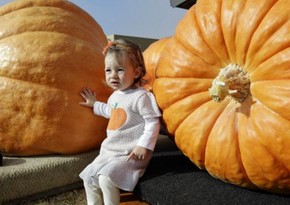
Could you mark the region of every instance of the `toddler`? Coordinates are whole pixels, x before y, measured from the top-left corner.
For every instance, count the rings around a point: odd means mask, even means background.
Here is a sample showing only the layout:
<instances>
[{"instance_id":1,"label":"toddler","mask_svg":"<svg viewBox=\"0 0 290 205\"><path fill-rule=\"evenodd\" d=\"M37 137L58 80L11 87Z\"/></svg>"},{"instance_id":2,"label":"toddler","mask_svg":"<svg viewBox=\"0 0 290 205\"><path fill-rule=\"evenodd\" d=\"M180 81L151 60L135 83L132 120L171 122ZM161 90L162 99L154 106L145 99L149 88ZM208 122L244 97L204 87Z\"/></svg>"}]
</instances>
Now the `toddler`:
<instances>
[{"instance_id":1,"label":"toddler","mask_svg":"<svg viewBox=\"0 0 290 205\"><path fill-rule=\"evenodd\" d=\"M141 87L146 82L143 78L146 72L142 52L137 44L123 39L108 43L103 52L105 56L105 71L106 83L115 91L109 98L107 103L97 101L96 94L88 88L83 89L81 95L86 102L79 103L84 106L92 107L95 114L109 119L107 130L107 138L102 142L99 154L94 161L90 164L80 173L80 177L83 179L88 205L119 205L120 199L120 190L132 191L143 174L151 158L156 142L160 127L159 118L161 114L156 103L154 95Z\"/></svg>"}]
</instances>

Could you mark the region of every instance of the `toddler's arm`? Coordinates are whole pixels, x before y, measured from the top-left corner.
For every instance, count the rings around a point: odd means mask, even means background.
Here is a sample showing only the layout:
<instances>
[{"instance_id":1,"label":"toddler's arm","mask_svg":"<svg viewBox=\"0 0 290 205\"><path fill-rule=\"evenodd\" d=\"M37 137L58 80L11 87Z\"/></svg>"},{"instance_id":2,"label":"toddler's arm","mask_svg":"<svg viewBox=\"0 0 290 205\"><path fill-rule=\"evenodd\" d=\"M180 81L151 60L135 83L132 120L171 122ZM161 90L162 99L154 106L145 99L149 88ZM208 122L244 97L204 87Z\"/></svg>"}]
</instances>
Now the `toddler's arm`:
<instances>
[{"instance_id":1,"label":"toddler's arm","mask_svg":"<svg viewBox=\"0 0 290 205\"><path fill-rule=\"evenodd\" d=\"M81 95L85 100L85 102L81 102L78 104L88 107L92 107L95 114L105 117L105 118L109 118L110 111L108 105L105 103L104 103L97 101L96 94L96 93L87 88L84 88L82 92L80 93Z\"/></svg>"},{"instance_id":2,"label":"toddler's arm","mask_svg":"<svg viewBox=\"0 0 290 205\"><path fill-rule=\"evenodd\" d=\"M78 104L89 107L93 107L95 102L97 101L96 94L96 93L87 88L84 88L82 92L80 94L85 100L85 102L81 102Z\"/></svg>"},{"instance_id":3,"label":"toddler's arm","mask_svg":"<svg viewBox=\"0 0 290 205\"><path fill-rule=\"evenodd\" d=\"M159 117L154 117L152 118L146 118L145 121L145 125L143 134L140 138L137 145L148 149L153 151L154 150L158 135L159 135L160 127L160 122Z\"/></svg>"},{"instance_id":4,"label":"toddler's arm","mask_svg":"<svg viewBox=\"0 0 290 205\"><path fill-rule=\"evenodd\" d=\"M146 159L149 153L153 152L157 140L158 134L159 136L160 124L159 117L152 117L154 118L149 118L145 119L145 126L143 135L140 138L137 145L135 147L128 157L128 160L133 159L142 160Z\"/></svg>"}]
</instances>

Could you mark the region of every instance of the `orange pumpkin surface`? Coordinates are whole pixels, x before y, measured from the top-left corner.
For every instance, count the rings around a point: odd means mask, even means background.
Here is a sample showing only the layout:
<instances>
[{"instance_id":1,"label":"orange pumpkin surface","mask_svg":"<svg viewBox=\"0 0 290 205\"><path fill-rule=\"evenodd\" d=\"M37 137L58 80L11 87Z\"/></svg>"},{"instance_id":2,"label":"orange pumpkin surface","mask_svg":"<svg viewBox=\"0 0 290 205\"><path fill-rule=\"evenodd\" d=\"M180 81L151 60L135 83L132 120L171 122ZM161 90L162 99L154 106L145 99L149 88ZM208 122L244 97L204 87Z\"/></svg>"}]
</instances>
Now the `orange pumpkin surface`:
<instances>
[{"instance_id":1,"label":"orange pumpkin surface","mask_svg":"<svg viewBox=\"0 0 290 205\"><path fill-rule=\"evenodd\" d=\"M155 75L158 64L161 54L165 47L167 42L170 37L165 37L151 44L150 45L143 53L145 65L146 67L146 74L144 77L144 79L148 81L148 84L144 85L144 88L148 90L152 90L153 83L156 78L156 75Z\"/></svg>"},{"instance_id":2,"label":"orange pumpkin surface","mask_svg":"<svg viewBox=\"0 0 290 205\"><path fill-rule=\"evenodd\" d=\"M228 182L241 186L251 188L259 188L273 192L290 193L290 14L289 0L245 0L241 1L225 0L207 1L209 0L198 0L195 6L191 8L177 26L175 35L167 43L166 49L162 53L157 70L157 78L154 83L153 89L159 105L163 111L163 116L167 129L174 137L176 144L187 157L201 169L205 169L213 176Z\"/></svg>"},{"instance_id":3,"label":"orange pumpkin surface","mask_svg":"<svg viewBox=\"0 0 290 205\"><path fill-rule=\"evenodd\" d=\"M0 8L0 113L0 152L5 154L24 155L39 155L55 153L68 154L80 153L97 148L105 136L107 120L93 115L91 109L80 106L79 102L83 100L79 94L82 88L86 86L93 88L98 94L98 99L105 101L111 93L103 82L104 58L101 51L107 42L106 37L98 23L89 15L81 9L68 1L62 0L19 0L6 5Z\"/></svg>"}]
</instances>

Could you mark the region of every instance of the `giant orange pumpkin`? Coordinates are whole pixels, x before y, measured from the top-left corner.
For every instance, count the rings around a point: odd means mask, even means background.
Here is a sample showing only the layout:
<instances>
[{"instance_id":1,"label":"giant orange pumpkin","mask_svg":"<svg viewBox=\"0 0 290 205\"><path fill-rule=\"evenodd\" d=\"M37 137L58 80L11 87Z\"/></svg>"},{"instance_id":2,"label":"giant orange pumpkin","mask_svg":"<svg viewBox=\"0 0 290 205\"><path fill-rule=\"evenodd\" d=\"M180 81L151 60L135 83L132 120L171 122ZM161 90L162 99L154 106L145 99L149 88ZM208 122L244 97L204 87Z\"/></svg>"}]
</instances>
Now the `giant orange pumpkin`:
<instances>
[{"instance_id":1,"label":"giant orange pumpkin","mask_svg":"<svg viewBox=\"0 0 290 205\"><path fill-rule=\"evenodd\" d=\"M175 138L176 144L187 157L199 167L206 170L215 177L240 186L251 188L259 188L273 192L290 193L290 14L289 0L243 0L239 1L227 0L198 0L195 6L191 8L177 26L176 32L167 44L166 49L162 52L157 71L157 78L154 83L153 89L159 105L163 111L163 116L167 129Z\"/></svg>"},{"instance_id":2,"label":"giant orange pumpkin","mask_svg":"<svg viewBox=\"0 0 290 205\"><path fill-rule=\"evenodd\" d=\"M148 81L148 83L144 85L144 88L148 90L152 90L152 86L154 81L156 78L156 69L158 65L160 58L161 54L165 47L167 42L170 38L171 37L164 37L153 43L149 45L149 46L143 53L146 70L146 74L144 77L144 79Z\"/></svg>"},{"instance_id":3,"label":"giant orange pumpkin","mask_svg":"<svg viewBox=\"0 0 290 205\"><path fill-rule=\"evenodd\" d=\"M107 41L106 37L98 23L89 15L81 9L68 1L62 0L19 0L6 5L0 8L0 140L0 152L5 154L26 155L39 155L55 153L68 154L80 153L97 148L104 138L107 121L100 117L93 116L91 109L80 106L79 102L83 100L79 94L82 88L86 86L96 90L98 99L102 101L106 100L110 93L103 82L103 76L104 58L102 54L102 50Z\"/></svg>"}]
</instances>

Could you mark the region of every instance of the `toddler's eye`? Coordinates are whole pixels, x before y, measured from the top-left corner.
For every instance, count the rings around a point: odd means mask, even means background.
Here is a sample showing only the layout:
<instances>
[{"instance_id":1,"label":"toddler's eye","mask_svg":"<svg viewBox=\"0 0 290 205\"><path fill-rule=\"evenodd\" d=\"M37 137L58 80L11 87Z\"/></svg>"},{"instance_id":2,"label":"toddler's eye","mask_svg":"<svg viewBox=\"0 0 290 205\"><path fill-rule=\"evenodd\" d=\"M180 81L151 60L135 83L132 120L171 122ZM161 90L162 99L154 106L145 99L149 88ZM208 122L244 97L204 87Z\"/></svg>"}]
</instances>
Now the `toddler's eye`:
<instances>
[{"instance_id":1,"label":"toddler's eye","mask_svg":"<svg viewBox=\"0 0 290 205\"><path fill-rule=\"evenodd\" d=\"M105 69L106 74L107 72L111 72L111 69L107 68L108 69Z\"/></svg>"}]
</instances>

